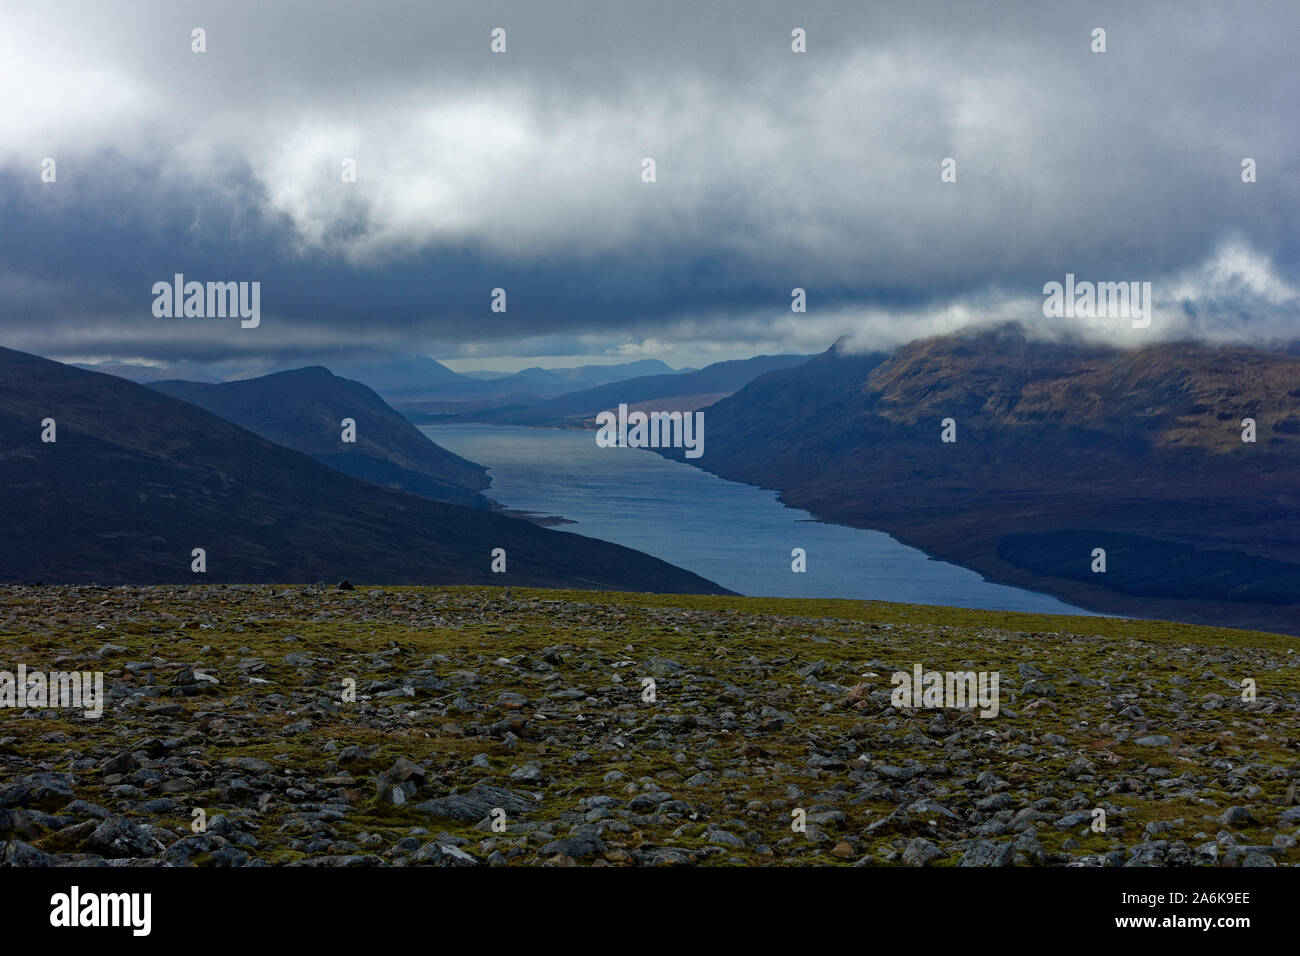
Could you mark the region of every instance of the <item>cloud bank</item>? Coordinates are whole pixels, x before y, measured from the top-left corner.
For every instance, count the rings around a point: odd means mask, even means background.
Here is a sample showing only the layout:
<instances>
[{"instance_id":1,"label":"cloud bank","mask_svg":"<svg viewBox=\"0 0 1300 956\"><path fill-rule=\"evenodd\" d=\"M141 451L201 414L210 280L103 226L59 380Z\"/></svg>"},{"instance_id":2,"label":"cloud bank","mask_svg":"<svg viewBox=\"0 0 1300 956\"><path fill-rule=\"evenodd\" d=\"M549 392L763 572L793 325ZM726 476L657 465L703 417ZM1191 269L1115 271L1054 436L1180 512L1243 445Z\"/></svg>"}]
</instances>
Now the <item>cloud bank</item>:
<instances>
[{"instance_id":1,"label":"cloud bank","mask_svg":"<svg viewBox=\"0 0 1300 956\"><path fill-rule=\"evenodd\" d=\"M1157 312L1142 336L1079 322L1081 334L1136 342L1183 336L1265 342L1297 338L1300 140L1293 118L1300 22L1289 3L1018 4L914 3L883 11L846 3L477 4L454 10L424 3L92 3L8 3L0 17L0 326L5 344L51 355L276 364L370 351L441 355L656 355L685 364L760 352L819 351L843 334L872 347L1009 317L1042 324L1042 286L1069 273L1099 281L1151 281ZM179 272L198 280L260 280L264 321L255 331L217 320L155 320L149 288ZM489 311L492 288L508 290L507 312ZM807 290L808 312L790 312L792 288ZM507 30L507 52L490 52L490 31ZM791 52L793 28L807 30L807 53ZM1106 29L1106 53L1091 52L1093 28ZM193 28L206 30L206 53L191 52ZM57 181L41 181L43 159L56 160ZM956 182L941 182L943 159L955 160ZM655 159L656 182L641 181L644 158ZM1245 157L1255 160L1256 182L1241 181ZM356 182L343 182L343 161L355 162Z\"/></svg>"}]
</instances>

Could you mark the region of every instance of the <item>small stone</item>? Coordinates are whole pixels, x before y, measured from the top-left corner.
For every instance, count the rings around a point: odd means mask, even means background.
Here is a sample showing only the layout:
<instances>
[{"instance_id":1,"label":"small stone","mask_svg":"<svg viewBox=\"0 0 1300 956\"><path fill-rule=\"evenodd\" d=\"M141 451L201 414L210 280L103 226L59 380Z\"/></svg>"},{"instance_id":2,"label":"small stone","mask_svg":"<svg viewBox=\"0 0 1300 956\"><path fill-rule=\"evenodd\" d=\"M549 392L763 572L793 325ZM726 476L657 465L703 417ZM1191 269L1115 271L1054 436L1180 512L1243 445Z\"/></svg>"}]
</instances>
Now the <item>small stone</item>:
<instances>
[{"instance_id":1,"label":"small stone","mask_svg":"<svg viewBox=\"0 0 1300 956\"><path fill-rule=\"evenodd\" d=\"M958 863L957 867L1002 867L1011 865L1015 851L1015 845L1010 842L997 842L990 840L979 840L970 845Z\"/></svg>"},{"instance_id":2,"label":"small stone","mask_svg":"<svg viewBox=\"0 0 1300 956\"><path fill-rule=\"evenodd\" d=\"M536 784L541 783L544 779L540 764L537 762L529 762L516 769L509 774L510 779L523 782Z\"/></svg>"},{"instance_id":3,"label":"small stone","mask_svg":"<svg viewBox=\"0 0 1300 956\"><path fill-rule=\"evenodd\" d=\"M1222 813L1218 819L1220 823L1227 825L1249 824L1254 818L1248 808L1240 806L1234 806L1228 808Z\"/></svg>"},{"instance_id":4,"label":"small stone","mask_svg":"<svg viewBox=\"0 0 1300 956\"><path fill-rule=\"evenodd\" d=\"M262 759L244 756L225 758L222 762L225 766L235 769L258 774L269 773L274 769L272 764Z\"/></svg>"},{"instance_id":5,"label":"small stone","mask_svg":"<svg viewBox=\"0 0 1300 956\"><path fill-rule=\"evenodd\" d=\"M440 866L458 867L463 866L476 866L479 862L475 857L460 848L447 843L431 842L421 847L412 857L412 861Z\"/></svg>"},{"instance_id":6,"label":"small stone","mask_svg":"<svg viewBox=\"0 0 1300 956\"><path fill-rule=\"evenodd\" d=\"M909 842L902 855L902 860L907 866L921 867L937 859L941 859L947 855L933 843L921 837L916 837Z\"/></svg>"},{"instance_id":7,"label":"small stone","mask_svg":"<svg viewBox=\"0 0 1300 956\"><path fill-rule=\"evenodd\" d=\"M545 844L540 851L543 855L552 855L559 854L575 860L606 853L606 846L599 836L594 833L582 833L564 838Z\"/></svg>"}]
</instances>

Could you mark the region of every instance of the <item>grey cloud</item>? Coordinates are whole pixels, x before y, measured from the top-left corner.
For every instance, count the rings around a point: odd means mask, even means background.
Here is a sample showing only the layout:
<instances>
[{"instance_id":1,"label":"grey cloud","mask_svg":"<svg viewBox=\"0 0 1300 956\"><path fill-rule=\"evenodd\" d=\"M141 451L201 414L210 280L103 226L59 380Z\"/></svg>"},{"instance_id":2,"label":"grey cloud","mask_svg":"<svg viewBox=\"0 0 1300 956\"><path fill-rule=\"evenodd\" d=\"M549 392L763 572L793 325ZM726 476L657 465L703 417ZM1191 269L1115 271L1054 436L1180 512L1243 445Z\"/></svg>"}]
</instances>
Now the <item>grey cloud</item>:
<instances>
[{"instance_id":1,"label":"grey cloud","mask_svg":"<svg viewBox=\"0 0 1300 956\"><path fill-rule=\"evenodd\" d=\"M1164 294L1165 334L1259 338L1295 334L1300 166L1293 112L1297 21L1290 3L1018 4L670 3L652 5L477 3L10 4L0 18L0 93L9 107L0 134L0 323L6 343L46 353L279 362L337 352L421 348L435 354L604 352L660 343L706 353L818 350L844 332L882 344L976 322L1035 315L1043 283L1064 276L1154 281ZM199 279L261 279L266 319L257 331L152 319L148 288L178 271ZM808 288L811 313L794 317L787 308L792 286ZM59 159L58 183L40 184L37 163L46 154ZM488 53L488 30L508 29L509 53ZM488 313L488 291L507 287L510 311ZM789 53L791 27L808 29L809 54ZM1108 53L1088 52L1091 27L1108 29ZM208 54L189 53L190 28L208 30ZM342 156L357 158L358 183L338 182ZM939 160L957 159L958 183L939 183ZM1241 157L1258 160L1259 183L1240 182ZM657 159L659 182L639 182L642 157Z\"/></svg>"}]
</instances>

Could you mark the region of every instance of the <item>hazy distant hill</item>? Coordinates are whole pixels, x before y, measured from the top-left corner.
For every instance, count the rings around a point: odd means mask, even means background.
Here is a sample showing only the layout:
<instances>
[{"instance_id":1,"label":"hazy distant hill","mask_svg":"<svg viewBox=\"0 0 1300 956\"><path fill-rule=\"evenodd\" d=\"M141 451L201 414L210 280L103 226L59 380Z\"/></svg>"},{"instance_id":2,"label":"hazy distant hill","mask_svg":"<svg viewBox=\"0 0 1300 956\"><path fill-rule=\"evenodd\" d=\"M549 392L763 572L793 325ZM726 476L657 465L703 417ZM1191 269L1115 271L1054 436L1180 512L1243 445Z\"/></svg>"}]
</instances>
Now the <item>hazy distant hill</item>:
<instances>
[{"instance_id":1,"label":"hazy distant hill","mask_svg":"<svg viewBox=\"0 0 1300 956\"><path fill-rule=\"evenodd\" d=\"M369 386L334 375L325 368L316 366L249 379L219 384L168 381L153 383L151 387L194 404L285 447L299 451L355 477L453 503L485 508L490 504L478 493L490 485L485 468L442 449L384 402ZM347 417L356 421L355 444L341 441L341 421Z\"/></svg>"},{"instance_id":2,"label":"hazy distant hill","mask_svg":"<svg viewBox=\"0 0 1300 956\"><path fill-rule=\"evenodd\" d=\"M663 592L717 592L723 590L695 575L630 549L488 512L439 502L357 480L295 451L274 444L189 403L117 377L89 372L9 349L0 351L0 581L129 583L306 582L347 578L356 583L444 583L521 584ZM490 573L491 550L506 548L508 573ZM191 572L191 549L206 548L207 574ZM42 420L56 419L57 442L41 442Z\"/></svg>"},{"instance_id":3,"label":"hazy distant hill","mask_svg":"<svg viewBox=\"0 0 1300 956\"><path fill-rule=\"evenodd\" d=\"M433 412L437 421L442 414L508 406L520 406L590 387L653 374L673 374L672 368L660 360L646 359L623 363L551 369L533 367L514 372L480 372L458 373L430 357L416 356L357 362L318 361L340 377L364 383L387 400L399 404L404 411ZM218 382L248 380L263 371L229 363L209 367L190 363L173 363L159 366L114 362L73 365L79 368L116 375L144 384L166 381ZM276 374L294 369L279 369Z\"/></svg>"},{"instance_id":4,"label":"hazy distant hill","mask_svg":"<svg viewBox=\"0 0 1300 956\"><path fill-rule=\"evenodd\" d=\"M422 358L351 365L333 365L334 371L345 377L365 382L415 421L440 420L445 414L491 408L525 405L587 387L660 372L672 373L672 368L657 360L642 360L620 364L557 369L529 368L514 373L490 374L460 374L431 359Z\"/></svg>"},{"instance_id":5,"label":"hazy distant hill","mask_svg":"<svg viewBox=\"0 0 1300 956\"><path fill-rule=\"evenodd\" d=\"M1014 327L991 332L916 341L892 355L853 356L834 349L800 366L767 374L709 408L706 453L693 463L728 478L780 490L782 500L834 521L886 531L942 558L970 566L996 580L1042 590L1089 608L1138 615L1300 632L1300 358L1280 353L1179 343L1128 351L1027 341ZM1242 419L1257 420L1257 442L1242 442ZM941 421L955 419L957 442L941 442ZM1106 550L1106 573L1091 571L1093 548Z\"/></svg>"},{"instance_id":6,"label":"hazy distant hill","mask_svg":"<svg viewBox=\"0 0 1300 956\"><path fill-rule=\"evenodd\" d=\"M661 374L676 374L670 365L656 359L644 359L633 362L608 365L587 365L571 368L546 369L539 367L530 367L513 374L518 380L531 380L568 391L601 385L633 378Z\"/></svg>"},{"instance_id":7,"label":"hazy distant hill","mask_svg":"<svg viewBox=\"0 0 1300 956\"><path fill-rule=\"evenodd\" d=\"M458 420L526 425L573 424L624 403L629 405L685 396L718 396L730 394L764 373L804 362L808 356L778 355L715 363L697 371L640 377L574 392L529 405L466 413Z\"/></svg>"},{"instance_id":8,"label":"hazy distant hill","mask_svg":"<svg viewBox=\"0 0 1300 956\"><path fill-rule=\"evenodd\" d=\"M422 355L408 358L356 363L330 361L329 365L339 376L364 382L376 391L382 393L417 386L421 387L452 386L463 382L464 377L433 359Z\"/></svg>"},{"instance_id":9,"label":"hazy distant hill","mask_svg":"<svg viewBox=\"0 0 1300 956\"><path fill-rule=\"evenodd\" d=\"M198 381L208 382L220 377L200 370L197 366L184 364L150 365L126 362L102 362L93 364L85 363L68 363L73 367L106 374L116 375L138 383L146 384L164 380L182 378Z\"/></svg>"}]
</instances>

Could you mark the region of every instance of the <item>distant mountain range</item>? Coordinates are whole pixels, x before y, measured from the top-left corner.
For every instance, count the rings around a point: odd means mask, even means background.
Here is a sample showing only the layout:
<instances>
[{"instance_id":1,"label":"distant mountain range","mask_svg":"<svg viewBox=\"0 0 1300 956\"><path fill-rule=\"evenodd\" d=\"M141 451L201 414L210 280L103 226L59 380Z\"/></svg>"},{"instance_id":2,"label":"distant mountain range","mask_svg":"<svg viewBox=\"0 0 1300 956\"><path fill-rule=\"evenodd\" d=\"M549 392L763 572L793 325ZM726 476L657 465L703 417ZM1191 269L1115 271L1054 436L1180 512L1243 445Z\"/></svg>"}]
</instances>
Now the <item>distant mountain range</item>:
<instances>
[{"instance_id":1,"label":"distant mountain range","mask_svg":"<svg viewBox=\"0 0 1300 956\"><path fill-rule=\"evenodd\" d=\"M180 363L165 365L153 365L125 362L101 362L99 363L69 363L71 367L122 377L138 383L151 383L157 381L180 378L209 382L215 379L210 371L187 363Z\"/></svg>"},{"instance_id":2,"label":"distant mountain range","mask_svg":"<svg viewBox=\"0 0 1300 956\"><path fill-rule=\"evenodd\" d=\"M702 407L730 394L764 373L796 365L808 360L808 355L777 355L715 363L693 372L654 375L638 377L577 391L534 403L467 412L455 417L428 418L423 420L467 421L536 426L577 425L605 410L616 408L620 403L635 404L659 403L663 410L686 410ZM399 405L398 409L416 421L421 421L419 406Z\"/></svg>"},{"instance_id":3,"label":"distant mountain range","mask_svg":"<svg viewBox=\"0 0 1300 956\"><path fill-rule=\"evenodd\" d=\"M378 486L344 474L304 454L273 443L185 401L119 377L94 373L9 349L0 351L0 581L127 583L308 582L346 578L355 583L528 585L665 592L722 593L723 589L698 576L633 550L479 509L458 506ZM492 549L506 549L507 574L490 572ZM206 551L206 574L190 570L195 547ZM41 441L46 419L54 419L56 442Z\"/></svg>"},{"instance_id":4,"label":"distant mountain range","mask_svg":"<svg viewBox=\"0 0 1300 956\"><path fill-rule=\"evenodd\" d=\"M577 367L548 369L534 366L512 373L493 372L460 373L472 378L497 379L514 377L520 380L530 380L538 383L571 391L636 377L657 374L674 374L676 370L659 359L645 359L632 362L613 365L586 365Z\"/></svg>"},{"instance_id":5,"label":"distant mountain range","mask_svg":"<svg viewBox=\"0 0 1300 956\"><path fill-rule=\"evenodd\" d=\"M1031 341L1015 326L980 333L916 341L893 354L851 355L838 346L804 364L767 373L707 409L707 451L695 464L723 477L778 490L783 501L834 522L882 530L945 560L967 565L994 580L1047 592L1084 607L1114 613L1300 633L1300 356L1252 349L1173 343L1133 351ZM1256 442L1243 442L1243 418L1255 420ZM942 442L942 421L953 419L956 442ZM1093 572L1095 548L1105 550L1106 571Z\"/></svg>"},{"instance_id":6,"label":"distant mountain range","mask_svg":"<svg viewBox=\"0 0 1300 956\"><path fill-rule=\"evenodd\" d=\"M416 411L415 422L444 420L445 415L505 406L523 406L578 390L649 375L674 375L673 369L661 360L649 359L609 365L588 365L570 368L548 369L533 367L514 372L458 373L432 358L419 356L366 362L328 362L328 367L338 376L365 384L385 399ZM189 363L160 366L113 362L97 364L76 364L77 368L117 375L145 384L166 381L214 383L214 378L233 382L258 377L228 365L207 372ZM294 370L279 369L270 374Z\"/></svg>"},{"instance_id":7,"label":"distant mountain range","mask_svg":"<svg viewBox=\"0 0 1300 956\"><path fill-rule=\"evenodd\" d=\"M339 375L366 383L390 400L444 402L547 398L579 389L654 373L673 373L671 367L658 360L646 360L610 365L595 365L558 369L528 368L512 373L492 373L486 376L458 373L430 358L409 359L365 364L331 363L331 368Z\"/></svg>"},{"instance_id":8,"label":"distant mountain range","mask_svg":"<svg viewBox=\"0 0 1300 956\"><path fill-rule=\"evenodd\" d=\"M693 371L697 369L686 367L675 370L664 362L656 359L647 359L613 365L587 365L569 368L551 368L531 367L515 372L507 372L491 370L474 370L459 373L471 378L488 380L506 378L517 375L521 377L534 377L566 386L571 389L594 386L610 382L645 375Z\"/></svg>"},{"instance_id":9,"label":"distant mountain range","mask_svg":"<svg viewBox=\"0 0 1300 956\"><path fill-rule=\"evenodd\" d=\"M690 591L720 588L641 554L486 513L485 470L434 445L405 419L578 426L621 403L636 408L708 408L706 454L692 463L730 479L776 489L787 503L839 523L878 530L1000 582L1030 588L1100 612L1300 633L1300 354L1173 342L1136 350L1031 340L1016 324L916 342L891 353L852 354L840 343L820 356L763 356L687 372L648 375L462 414L430 413L426 402L388 404L366 384L313 367L228 383L158 382L150 389L6 350L0 352L0 479L6 482L0 580L189 581L189 548L209 545L210 580L306 580L344 576L393 583L435 580L502 583L487 570L491 547L508 548L511 583ZM501 383L459 375L428 358L349 370L374 375L398 392L415 376L425 389ZM531 369L505 377L516 382L581 380L587 371ZM39 443L40 420L58 418L59 444ZM354 446L338 441L345 416L358 424ZM1242 441L1245 419L1253 420L1254 442Z\"/></svg>"},{"instance_id":10,"label":"distant mountain range","mask_svg":"<svg viewBox=\"0 0 1300 956\"><path fill-rule=\"evenodd\" d=\"M172 381L155 382L150 386L173 397L187 401L282 446L298 451L354 477L447 502L485 509L491 504L479 493L491 483L483 467L440 448L393 409L366 385L335 375L325 368L315 366L256 378L218 384ZM355 424L355 442L345 443L341 439L343 419L352 419Z\"/></svg>"}]
</instances>

